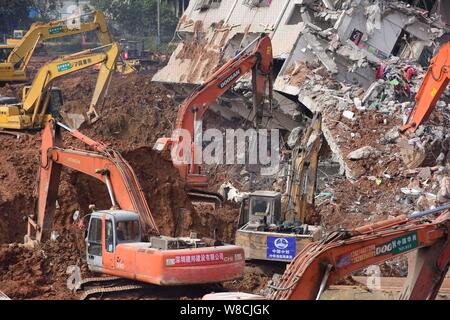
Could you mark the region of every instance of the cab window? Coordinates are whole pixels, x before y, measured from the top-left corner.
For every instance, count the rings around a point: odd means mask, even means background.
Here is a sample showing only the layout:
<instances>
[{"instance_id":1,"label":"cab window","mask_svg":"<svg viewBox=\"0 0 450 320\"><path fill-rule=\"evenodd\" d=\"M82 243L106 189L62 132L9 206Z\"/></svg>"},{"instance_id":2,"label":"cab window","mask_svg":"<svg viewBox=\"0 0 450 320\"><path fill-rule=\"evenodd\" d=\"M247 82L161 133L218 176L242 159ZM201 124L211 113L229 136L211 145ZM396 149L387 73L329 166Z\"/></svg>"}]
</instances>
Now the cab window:
<instances>
[{"instance_id":1,"label":"cab window","mask_svg":"<svg viewBox=\"0 0 450 320\"><path fill-rule=\"evenodd\" d=\"M102 220L100 219L95 218L91 220L91 222L89 228L88 248L88 252L90 255L101 256L102 254Z\"/></svg>"},{"instance_id":2,"label":"cab window","mask_svg":"<svg viewBox=\"0 0 450 320\"><path fill-rule=\"evenodd\" d=\"M111 220L107 220L106 223L105 228L106 226L105 239L105 250L110 253L114 252L114 236L113 223Z\"/></svg>"},{"instance_id":3,"label":"cab window","mask_svg":"<svg viewBox=\"0 0 450 320\"><path fill-rule=\"evenodd\" d=\"M270 202L265 200L259 199L253 199L252 202L252 213L257 216L266 216L270 214Z\"/></svg>"},{"instance_id":4,"label":"cab window","mask_svg":"<svg viewBox=\"0 0 450 320\"><path fill-rule=\"evenodd\" d=\"M116 235L118 242L131 241L140 241L140 232L139 225L140 227L139 221L133 220L135 221L121 221L117 222L116 227Z\"/></svg>"},{"instance_id":5,"label":"cab window","mask_svg":"<svg viewBox=\"0 0 450 320\"><path fill-rule=\"evenodd\" d=\"M0 48L0 62L5 62L8 58L12 50L12 48Z\"/></svg>"}]
</instances>

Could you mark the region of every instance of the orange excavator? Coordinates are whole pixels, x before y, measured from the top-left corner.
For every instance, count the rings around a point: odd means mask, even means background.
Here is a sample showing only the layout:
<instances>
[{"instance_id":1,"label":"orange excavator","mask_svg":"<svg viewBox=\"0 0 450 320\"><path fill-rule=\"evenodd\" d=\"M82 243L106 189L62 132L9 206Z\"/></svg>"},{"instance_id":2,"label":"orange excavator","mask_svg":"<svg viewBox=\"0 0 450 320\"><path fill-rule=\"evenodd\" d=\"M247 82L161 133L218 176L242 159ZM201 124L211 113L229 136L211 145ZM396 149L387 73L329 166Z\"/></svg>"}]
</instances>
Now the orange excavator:
<instances>
[{"instance_id":1,"label":"orange excavator","mask_svg":"<svg viewBox=\"0 0 450 320\"><path fill-rule=\"evenodd\" d=\"M429 117L445 90L450 80L450 41L440 48L439 52L431 61L428 71L416 96L416 103L415 107L410 114L406 123L400 130L401 135L405 135L409 133L414 133ZM420 166L426 156L425 150L415 150L414 146L409 146L407 142L403 140L400 145L404 151L403 153L405 162L411 168Z\"/></svg>"},{"instance_id":2,"label":"orange excavator","mask_svg":"<svg viewBox=\"0 0 450 320\"><path fill-rule=\"evenodd\" d=\"M252 74L253 98L253 109L250 116L256 125L260 125L263 118L263 106L267 87L269 87L269 104L272 100L272 66L273 62L271 41L269 37L262 34L218 70L200 86L180 105L177 116L176 125L176 129L180 130L184 130L190 134L190 140L187 144L190 148L191 152L189 154L191 161L178 161L187 155L177 151L172 153L172 160L175 167L179 170L181 178L185 180L188 186L193 189L201 189L207 186L208 177L202 174L202 165L194 162L196 148L194 145L195 123L202 120L203 115L215 101L227 91L240 79L251 70ZM181 137L173 138L161 138L157 140L154 149L160 151L166 151L183 143ZM180 159L173 159L175 153Z\"/></svg>"},{"instance_id":3,"label":"orange excavator","mask_svg":"<svg viewBox=\"0 0 450 320\"><path fill-rule=\"evenodd\" d=\"M211 294L204 296L203 300L250 300L261 299L284 300L319 300L326 289L355 272L400 256L408 255L408 275L400 296L404 300L431 300L435 299L450 267L450 203L443 206L422 212L413 213L350 230L342 230L331 233L321 241L310 243L300 252L288 266L278 283L269 285L266 297L241 293Z\"/></svg>"},{"instance_id":4,"label":"orange excavator","mask_svg":"<svg viewBox=\"0 0 450 320\"><path fill-rule=\"evenodd\" d=\"M209 246L207 242L194 237L176 238L161 236L145 198L144 193L133 170L124 158L117 152L103 144L95 141L64 125L50 120L42 134L42 144L39 175L37 215L28 217L28 230L24 242L45 241L51 237L53 221L62 167L66 167L93 177L105 184L111 201L111 209L95 211L91 214L87 234L87 262L90 270L104 274L163 286L222 282L242 277L244 269L244 253L242 248L233 245ZM61 127L65 129L75 138L89 146L93 151L80 150L62 147Z\"/></svg>"},{"instance_id":5,"label":"orange excavator","mask_svg":"<svg viewBox=\"0 0 450 320\"><path fill-rule=\"evenodd\" d=\"M422 300L435 298L446 275L450 264L450 204L434 209L402 216L352 230L332 233L322 241L309 244L299 253L286 270L279 283L275 286L271 286L272 291L269 298L280 300L310 300L319 299L321 295L329 286L334 284L356 271L361 270L371 265L378 264L401 255L410 254L408 265L408 276L400 297L401 299ZM428 217L437 214L433 219Z\"/></svg>"},{"instance_id":6,"label":"orange excavator","mask_svg":"<svg viewBox=\"0 0 450 320\"><path fill-rule=\"evenodd\" d=\"M444 92L450 80L450 41L440 48L438 53L431 61L428 71L416 96L416 105L414 109L411 113L406 124L400 129L401 134L410 131L415 132L422 123L426 121L434 109L434 108Z\"/></svg>"}]
</instances>

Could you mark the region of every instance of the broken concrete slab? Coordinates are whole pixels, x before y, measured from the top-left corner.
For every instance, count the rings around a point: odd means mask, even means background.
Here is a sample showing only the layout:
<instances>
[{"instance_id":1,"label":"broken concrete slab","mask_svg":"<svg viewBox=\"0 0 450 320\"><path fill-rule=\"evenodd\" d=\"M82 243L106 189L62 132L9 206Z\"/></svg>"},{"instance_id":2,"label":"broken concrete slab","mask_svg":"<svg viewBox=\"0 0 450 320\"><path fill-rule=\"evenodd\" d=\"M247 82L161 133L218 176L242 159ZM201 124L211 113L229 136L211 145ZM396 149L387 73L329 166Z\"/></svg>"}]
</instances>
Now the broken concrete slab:
<instances>
[{"instance_id":1,"label":"broken concrete slab","mask_svg":"<svg viewBox=\"0 0 450 320\"><path fill-rule=\"evenodd\" d=\"M361 160L371 158L376 158L380 156L381 152L378 150L370 146L366 146L352 152L347 155L347 159L356 161L357 160Z\"/></svg>"},{"instance_id":2,"label":"broken concrete slab","mask_svg":"<svg viewBox=\"0 0 450 320\"><path fill-rule=\"evenodd\" d=\"M431 168L430 167L427 167L423 168L419 168L419 170L418 177L423 180L427 180L431 178L432 174Z\"/></svg>"},{"instance_id":3,"label":"broken concrete slab","mask_svg":"<svg viewBox=\"0 0 450 320\"><path fill-rule=\"evenodd\" d=\"M447 177L443 177L440 183L440 186L439 191L437 195L437 200L441 203L448 203L450 200L450 177L446 176Z\"/></svg>"}]
</instances>

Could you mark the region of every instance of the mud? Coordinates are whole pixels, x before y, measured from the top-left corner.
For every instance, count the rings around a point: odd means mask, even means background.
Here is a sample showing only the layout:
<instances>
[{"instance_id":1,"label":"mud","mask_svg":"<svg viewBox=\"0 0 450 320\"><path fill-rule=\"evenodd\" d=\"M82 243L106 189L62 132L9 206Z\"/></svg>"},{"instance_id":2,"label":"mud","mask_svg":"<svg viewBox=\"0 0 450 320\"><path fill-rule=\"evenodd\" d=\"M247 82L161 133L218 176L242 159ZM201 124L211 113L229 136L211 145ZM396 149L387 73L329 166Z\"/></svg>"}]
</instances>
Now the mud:
<instances>
[{"instance_id":1,"label":"mud","mask_svg":"<svg viewBox=\"0 0 450 320\"><path fill-rule=\"evenodd\" d=\"M49 241L34 249L28 248L18 244L4 245L0 246L0 285L5 293L13 299L72 299L76 297L67 287L67 266L79 266L83 275L88 273L86 264L83 263L84 259L83 248L78 246L82 237L82 233L74 231L62 235L55 241Z\"/></svg>"},{"instance_id":2,"label":"mud","mask_svg":"<svg viewBox=\"0 0 450 320\"><path fill-rule=\"evenodd\" d=\"M19 137L0 134L0 142L3 148L0 159L0 288L13 299L76 299L80 296L72 293L66 288L67 267L71 265L80 266L84 276L89 275L85 261L83 232L79 230L72 218L74 212L78 210L82 216L89 214L89 205L95 204L98 209L109 209L111 205L105 186L95 179L63 168L53 228L61 235L56 241L49 241L34 249L30 249L20 245L26 232L26 225L24 217L33 213L36 200L36 181L40 152L40 133L31 132ZM82 126L79 130L95 140L106 143L121 152L134 169L142 186L153 215L162 234L172 236L188 235L195 231L199 237L214 237L226 243L233 243L240 208L229 204L216 208L206 205L192 205L187 196L184 183L180 179L177 171L169 160L152 150L153 145L159 137L170 135L176 115L177 107L172 93L161 87L150 82L151 73L124 75L115 74L105 104L98 110L102 118L91 126ZM55 84L63 91L65 98L62 113L82 113L87 111L96 79L95 73L87 70L61 80ZM137 297L146 299L173 298L197 298L216 289L207 286L195 290L191 288L164 291L159 289L154 293L136 293ZM23 85L1 87L0 94L20 98ZM64 147L86 148L64 132L63 139ZM117 296L117 298L134 298L133 294ZM217 183L212 183L211 190L217 190Z\"/></svg>"}]
</instances>

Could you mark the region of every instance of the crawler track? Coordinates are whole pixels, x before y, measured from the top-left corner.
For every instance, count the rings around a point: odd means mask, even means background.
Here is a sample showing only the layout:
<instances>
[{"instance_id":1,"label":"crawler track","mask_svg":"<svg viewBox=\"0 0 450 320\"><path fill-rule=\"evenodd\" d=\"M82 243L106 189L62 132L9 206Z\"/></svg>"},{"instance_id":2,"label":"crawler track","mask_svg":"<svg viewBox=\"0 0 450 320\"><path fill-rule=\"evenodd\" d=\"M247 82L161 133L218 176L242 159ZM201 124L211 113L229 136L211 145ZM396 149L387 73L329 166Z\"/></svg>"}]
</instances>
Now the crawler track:
<instances>
[{"instance_id":1,"label":"crawler track","mask_svg":"<svg viewBox=\"0 0 450 320\"><path fill-rule=\"evenodd\" d=\"M99 277L97 278L88 278L83 280L81 284L81 289L88 288L91 286L94 286L89 289L85 290L79 300L87 300L91 297L98 295L116 293L144 289L149 285L141 283L141 284L128 280L122 278L114 277Z\"/></svg>"}]
</instances>

